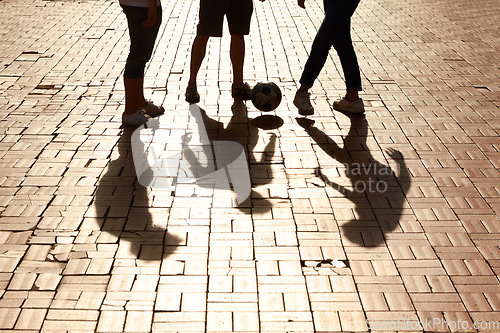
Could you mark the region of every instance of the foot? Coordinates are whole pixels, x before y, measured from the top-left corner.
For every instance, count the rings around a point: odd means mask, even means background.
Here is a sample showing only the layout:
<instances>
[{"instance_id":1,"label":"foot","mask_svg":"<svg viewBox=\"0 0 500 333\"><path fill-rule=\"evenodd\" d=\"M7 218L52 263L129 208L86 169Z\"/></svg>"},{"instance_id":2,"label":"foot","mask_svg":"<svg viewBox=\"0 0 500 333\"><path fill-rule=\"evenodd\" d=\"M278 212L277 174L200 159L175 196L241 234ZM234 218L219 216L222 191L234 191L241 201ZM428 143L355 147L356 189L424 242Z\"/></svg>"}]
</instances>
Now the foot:
<instances>
[{"instance_id":1,"label":"foot","mask_svg":"<svg viewBox=\"0 0 500 333\"><path fill-rule=\"evenodd\" d=\"M250 100L252 97L252 90L248 83L246 83L246 82L239 85L232 84L232 97L234 98L238 98L244 100Z\"/></svg>"},{"instance_id":2,"label":"foot","mask_svg":"<svg viewBox=\"0 0 500 333\"><path fill-rule=\"evenodd\" d=\"M348 112L357 114L364 113L365 110L363 100L360 98L354 101L350 101L346 98L345 97L333 103L333 107L335 110Z\"/></svg>"},{"instance_id":3,"label":"foot","mask_svg":"<svg viewBox=\"0 0 500 333\"><path fill-rule=\"evenodd\" d=\"M196 83L190 83L192 84L188 84L187 89L186 87L185 98L186 102L190 103L191 104L199 103L200 99L199 92L198 94Z\"/></svg>"},{"instance_id":4,"label":"foot","mask_svg":"<svg viewBox=\"0 0 500 333\"><path fill-rule=\"evenodd\" d=\"M302 92L298 91L295 95L295 97L293 103L298 109L299 110L299 114L305 116L314 114L314 109L310 101L310 93L306 91Z\"/></svg>"},{"instance_id":5,"label":"foot","mask_svg":"<svg viewBox=\"0 0 500 333\"><path fill-rule=\"evenodd\" d=\"M148 100L146 105L143 107L142 108L144 111L144 113L151 117L156 117L161 115L164 114L165 109L161 106L156 106L153 102Z\"/></svg>"},{"instance_id":6,"label":"foot","mask_svg":"<svg viewBox=\"0 0 500 333\"><path fill-rule=\"evenodd\" d=\"M142 109L138 109L135 113L131 114L122 114L122 124L131 126L138 127L146 123L150 118L146 115L145 115L143 110Z\"/></svg>"}]
</instances>

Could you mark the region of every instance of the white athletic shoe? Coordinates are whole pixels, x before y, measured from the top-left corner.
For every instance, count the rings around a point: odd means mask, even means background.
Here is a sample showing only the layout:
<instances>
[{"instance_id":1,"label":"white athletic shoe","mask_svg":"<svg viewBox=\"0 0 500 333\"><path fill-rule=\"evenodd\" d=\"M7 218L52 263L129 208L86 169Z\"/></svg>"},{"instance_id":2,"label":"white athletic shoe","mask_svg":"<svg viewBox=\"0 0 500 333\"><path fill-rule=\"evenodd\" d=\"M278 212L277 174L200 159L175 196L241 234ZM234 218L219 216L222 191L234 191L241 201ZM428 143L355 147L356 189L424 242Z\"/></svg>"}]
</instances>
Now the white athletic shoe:
<instances>
[{"instance_id":1,"label":"white athletic shoe","mask_svg":"<svg viewBox=\"0 0 500 333\"><path fill-rule=\"evenodd\" d=\"M146 123L150 118L144 113L143 109L138 109L135 113L131 114L122 114L122 124L131 126L138 127Z\"/></svg>"},{"instance_id":2,"label":"white athletic shoe","mask_svg":"<svg viewBox=\"0 0 500 333\"><path fill-rule=\"evenodd\" d=\"M314 113L314 109L310 101L310 93L308 92L297 92L294 99L293 104L298 108L300 116L301 115L305 115L303 116L315 114Z\"/></svg>"},{"instance_id":3,"label":"white athletic shoe","mask_svg":"<svg viewBox=\"0 0 500 333\"><path fill-rule=\"evenodd\" d=\"M146 114L152 117L156 117L161 115L164 114L165 110L162 106L156 106L153 102L148 100L146 106L142 107L142 108Z\"/></svg>"},{"instance_id":4,"label":"white athletic shoe","mask_svg":"<svg viewBox=\"0 0 500 333\"><path fill-rule=\"evenodd\" d=\"M348 112L358 114L363 113L365 110L363 100L359 98L355 101L352 102L348 100L345 97L333 103L333 107L335 110Z\"/></svg>"}]
</instances>

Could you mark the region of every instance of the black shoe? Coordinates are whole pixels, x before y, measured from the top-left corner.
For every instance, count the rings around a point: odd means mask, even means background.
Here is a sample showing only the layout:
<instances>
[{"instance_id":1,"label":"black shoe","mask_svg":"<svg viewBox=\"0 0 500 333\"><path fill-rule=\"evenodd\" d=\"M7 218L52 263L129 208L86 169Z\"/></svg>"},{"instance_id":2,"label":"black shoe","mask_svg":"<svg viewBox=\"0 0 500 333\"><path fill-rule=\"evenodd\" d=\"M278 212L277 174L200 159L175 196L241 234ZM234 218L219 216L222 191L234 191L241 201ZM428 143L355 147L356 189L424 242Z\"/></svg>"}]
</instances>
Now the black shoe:
<instances>
[{"instance_id":1,"label":"black shoe","mask_svg":"<svg viewBox=\"0 0 500 333\"><path fill-rule=\"evenodd\" d=\"M188 84L187 89L186 87L185 98L186 102L190 103L191 104L199 103L200 99L199 92L198 94L196 83L191 83L193 84Z\"/></svg>"},{"instance_id":2,"label":"black shoe","mask_svg":"<svg viewBox=\"0 0 500 333\"><path fill-rule=\"evenodd\" d=\"M244 100L250 100L252 97L252 90L248 83L244 82L240 87L235 87L234 83L232 86L232 97L234 98L238 98Z\"/></svg>"}]
</instances>

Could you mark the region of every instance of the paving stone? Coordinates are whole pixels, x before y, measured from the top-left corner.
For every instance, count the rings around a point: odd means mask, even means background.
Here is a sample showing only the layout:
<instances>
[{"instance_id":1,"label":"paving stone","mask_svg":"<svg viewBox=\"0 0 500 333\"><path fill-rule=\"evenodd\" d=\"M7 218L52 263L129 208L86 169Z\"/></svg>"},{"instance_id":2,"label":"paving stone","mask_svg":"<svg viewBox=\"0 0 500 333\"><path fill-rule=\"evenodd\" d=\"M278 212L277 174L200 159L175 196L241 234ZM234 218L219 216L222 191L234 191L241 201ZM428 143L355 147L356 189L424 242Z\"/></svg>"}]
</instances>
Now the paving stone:
<instances>
[{"instance_id":1,"label":"paving stone","mask_svg":"<svg viewBox=\"0 0 500 333\"><path fill-rule=\"evenodd\" d=\"M15 328L21 330L40 330L43 324L47 311L46 309L22 309L22 310L19 316L18 321Z\"/></svg>"},{"instance_id":2,"label":"paving stone","mask_svg":"<svg viewBox=\"0 0 500 333\"><path fill-rule=\"evenodd\" d=\"M124 330L127 332L149 332L151 329L152 316L152 312L146 311L128 311L127 316L125 322L125 326Z\"/></svg>"},{"instance_id":3,"label":"paving stone","mask_svg":"<svg viewBox=\"0 0 500 333\"><path fill-rule=\"evenodd\" d=\"M97 332L114 332L123 330L126 316L126 311L102 311L100 315L97 327Z\"/></svg>"}]
</instances>

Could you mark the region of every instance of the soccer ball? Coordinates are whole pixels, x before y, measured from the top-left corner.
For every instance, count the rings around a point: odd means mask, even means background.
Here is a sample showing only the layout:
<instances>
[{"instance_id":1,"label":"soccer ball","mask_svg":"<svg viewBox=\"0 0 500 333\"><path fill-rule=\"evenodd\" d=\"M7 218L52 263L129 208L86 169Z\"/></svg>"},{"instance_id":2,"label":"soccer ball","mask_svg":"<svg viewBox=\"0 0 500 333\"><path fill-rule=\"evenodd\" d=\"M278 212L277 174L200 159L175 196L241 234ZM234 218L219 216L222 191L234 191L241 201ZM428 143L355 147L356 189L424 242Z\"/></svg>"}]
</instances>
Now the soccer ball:
<instances>
[{"instance_id":1,"label":"soccer ball","mask_svg":"<svg viewBox=\"0 0 500 333\"><path fill-rule=\"evenodd\" d=\"M271 82L267 82L263 83L261 82L256 84L252 90L252 102L254 106L258 109L262 111L271 111L277 108L280 103L282 98L282 94L280 89L275 83Z\"/></svg>"}]
</instances>

